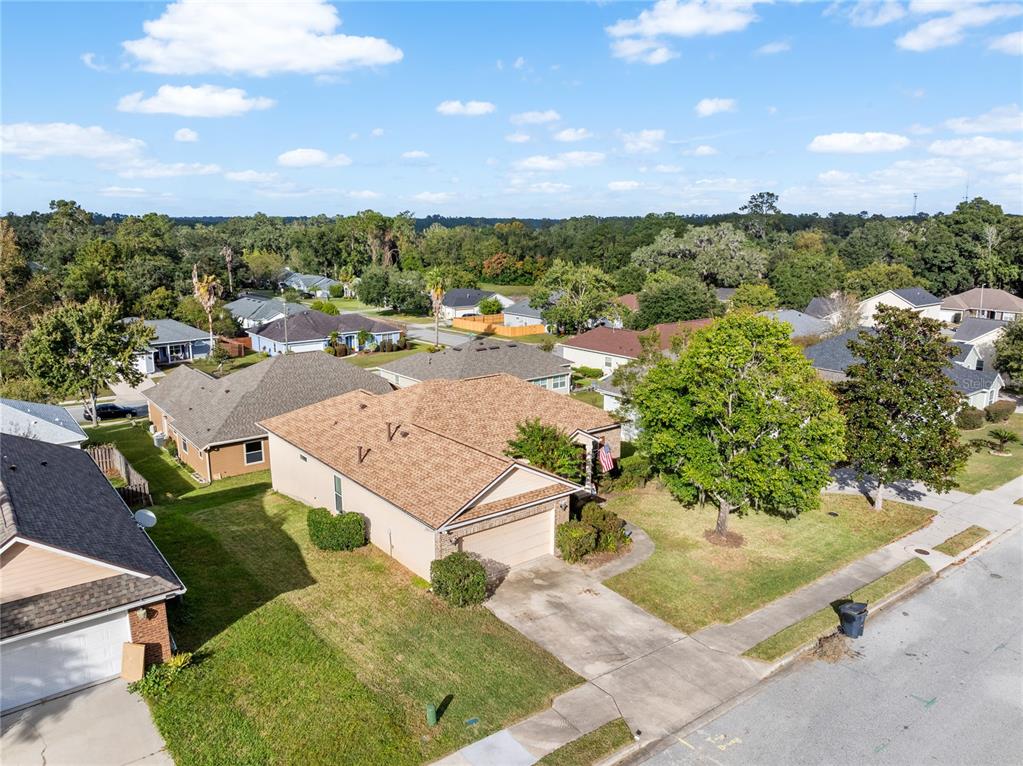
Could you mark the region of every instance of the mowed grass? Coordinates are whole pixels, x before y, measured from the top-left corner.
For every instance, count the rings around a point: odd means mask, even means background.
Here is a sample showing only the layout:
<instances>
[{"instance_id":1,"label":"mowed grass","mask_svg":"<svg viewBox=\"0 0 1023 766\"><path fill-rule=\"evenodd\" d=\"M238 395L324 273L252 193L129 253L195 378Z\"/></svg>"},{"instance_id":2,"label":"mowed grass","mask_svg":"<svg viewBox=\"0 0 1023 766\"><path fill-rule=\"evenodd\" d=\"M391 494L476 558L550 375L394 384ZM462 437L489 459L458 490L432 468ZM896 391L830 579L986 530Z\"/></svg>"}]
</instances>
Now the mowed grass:
<instances>
[{"instance_id":1,"label":"mowed grass","mask_svg":"<svg viewBox=\"0 0 1023 766\"><path fill-rule=\"evenodd\" d=\"M618 718L553 751L537 762L537 766L590 766L607 757L633 741L632 733L623 718Z\"/></svg>"},{"instance_id":2,"label":"mowed grass","mask_svg":"<svg viewBox=\"0 0 1023 766\"><path fill-rule=\"evenodd\" d=\"M89 444L113 443L133 467L147 479L154 503L166 502L199 486L186 470L176 463L165 450L157 449L153 443L148 420L132 422L121 420L115 422L102 424L96 427L86 427L85 431L89 436Z\"/></svg>"},{"instance_id":3,"label":"mowed grass","mask_svg":"<svg viewBox=\"0 0 1023 766\"><path fill-rule=\"evenodd\" d=\"M644 489L610 497L607 507L647 532L655 544L655 551L644 563L605 582L609 587L687 633L715 623L728 623L928 523L933 511L886 500L884 512L875 512L863 497L851 495L824 495L821 507L789 520L763 514L733 515L728 527L745 538L743 547L729 548L709 544L703 533L714 526L717 510L709 506L687 508L678 503L661 486L649 485Z\"/></svg>"},{"instance_id":4,"label":"mowed grass","mask_svg":"<svg viewBox=\"0 0 1023 766\"><path fill-rule=\"evenodd\" d=\"M570 396L578 400L599 408L603 408L603 395L594 390L584 390L580 391L574 392Z\"/></svg>"},{"instance_id":5,"label":"mowed grass","mask_svg":"<svg viewBox=\"0 0 1023 766\"><path fill-rule=\"evenodd\" d=\"M260 353L248 353L243 356L230 358L224 361L223 365L210 359L197 359L190 363L192 367L215 377L222 377L233 372L263 361L270 357Z\"/></svg>"},{"instance_id":6,"label":"mowed grass","mask_svg":"<svg viewBox=\"0 0 1023 766\"><path fill-rule=\"evenodd\" d=\"M994 489L1023 474L1023 443L1007 446L1012 453L1009 457L993 455L985 448L972 453L965 468L958 478L959 490L972 494L985 490ZM971 431L961 431L963 442L968 444L975 439L989 439L988 432L994 428L1004 428L1012 431L1023 440L1023 414L1012 414L1007 422L1001 423L986 423L984 427Z\"/></svg>"},{"instance_id":7,"label":"mowed grass","mask_svg":"<svg viewBox=\"0 0 1023 766\"><path fill-rule=\"evenodd\" d=\"M171 611L172 629L183 651L196 651L200 662L168 694L150 703L155 720L178 766L221 763L414 764L430 761L547 707L555 696L581 682L579 677L484 609L452 609L417 585L413 575L371 545L350 553L320 551L308 542L305 506L269 490L265 474L195 491L158 509L154 539L189 588L180 607ZM437 727L425 725L425 704L441 705L450 696Z\"/></svg>"},{"instance_id":8,"label":"mowed grass","mask_svg":"<svg viewBox=\"0 0 1023 766\"><path fill-rule=\"evenodd\" d=\"M872 604L912 583L930 572L930 568L920 558L914 558L854 592L846 599L841 599L766 639L744 653L751 658L772 662L807 644L833 632L840 623L836 609L840 603L851 601Z\"/></svg>"},{"instance_id":9,"label":"mowed grass","mask_svg":"<svg viewBox=\"0 0 1023 766\"><path fill-rule=\"evenodd\" d=\"M362 368L367 368L376 367L414 354L426 352L426 345L416 345L399 351L349 355L343 358L348 362Z\"/></svg>"},{"instance_id":10,"label":"mowed grass","mask_svg":"<svg viewBox=\"0 0 1023 766\"><path fill-rule=\"evenodd\" d=\"M494 283L490 283L480 282L479 289L498 293L510 298L518 298L520 299L530 297L535 288L535 285L502 285Z\"/></svg>"},{"instance_id":11,"label":"mowed grass","mask_svg":"<svg viewBox=\"0 0 1023 766\"><path fill-rule=\"evenodd\" d=\"M976 525L972 525L958 534L954 535L935 547L935 550L950 556L955 556L979 542L989 535L990 531L982 527Z\"/></svg>"}]
</instances>

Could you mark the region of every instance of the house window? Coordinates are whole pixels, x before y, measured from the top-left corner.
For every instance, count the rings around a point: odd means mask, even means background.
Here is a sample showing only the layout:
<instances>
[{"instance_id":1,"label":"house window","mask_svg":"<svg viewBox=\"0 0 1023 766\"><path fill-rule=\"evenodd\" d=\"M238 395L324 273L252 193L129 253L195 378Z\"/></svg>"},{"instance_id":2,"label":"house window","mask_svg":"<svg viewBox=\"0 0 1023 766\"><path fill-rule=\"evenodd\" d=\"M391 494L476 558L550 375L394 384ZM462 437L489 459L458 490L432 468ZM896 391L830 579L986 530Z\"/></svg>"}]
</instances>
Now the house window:
<instances>
[{"instance_id":1,"label":"house window","mask_svg":"<svg viewBox=\"0 0 1023 766\"><path fill-rule=\"evenodd\" d=\"M300 453L299 456L300 460L303 462L307 462L308 459L306 455Z\"/></svg>"},{"instance_id":2,"label":"house window","mask_svg":"<svg viewBox=\"0 0 1023 766\"><path fill-rule=\"evenodd\" d=\"M336 475L334 477L334 487L335 509L337 513L343 513L343 497L341 477Z\"/></svg>"},{"instance_id":3,"label":"house window","mask_svg":"<svg viewBox=\"0 0 1023 766\"><path fill-rule=\"evenodd\" d=\"M263 441L254 441L245 443L245 464L249 465L258 463L262 463L264 458L263 453Z\"/></svg>"},{"instance_id":4,"label":"house window","mask_svg":"<svg viewBox=\"0 0 1023 766\"><path fill-rule=\"evenodd\" d=\"M607 356L605 356L604 361L604 366L609 368L613 366L613 362L611 357Z\"/></svg>"},{"instance_id":5,"label":"house window","mask_svg":"<svg viewBox=\"0 0 1023 766\"><path fill-rule=\"evenodd\" d=\"M187 441L184 437L180 437L181 446L181 450L184 454L189 452L189 446Z\"/></svg>"},{"instance_id":6,"label":"house window","mask_svg":"<svg viewBox=\"0 0 1023 766\"><path fill-rule=\"evenodd\" d=\"M554 378L554 388L566 388L566 379L563 377Z\"/></svg>"},{"instance_id":7,"label":"house window","mask_svg":"<svg viewBox=\"0 0 1023 766\"><path fill-rule=\"evenodd\" d=\"M975 367L976 370L981 371L984 369L984 360L981 358L977 360Z\"/></svg>"}]
</instances>

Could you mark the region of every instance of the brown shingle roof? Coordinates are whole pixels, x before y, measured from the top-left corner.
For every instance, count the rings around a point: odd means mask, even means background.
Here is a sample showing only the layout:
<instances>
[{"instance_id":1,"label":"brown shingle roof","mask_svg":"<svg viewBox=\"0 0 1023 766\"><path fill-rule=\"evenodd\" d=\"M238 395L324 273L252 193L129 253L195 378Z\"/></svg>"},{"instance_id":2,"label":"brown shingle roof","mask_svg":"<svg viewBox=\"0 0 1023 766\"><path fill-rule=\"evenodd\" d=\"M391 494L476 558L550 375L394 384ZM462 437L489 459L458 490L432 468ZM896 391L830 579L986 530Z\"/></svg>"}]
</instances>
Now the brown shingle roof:
<instances>
[{"instance_id":1,"label":"brown shingle roof","mask_svg":"<svg viewBox=\"0 0 1023 766\"><path fill-rule=\"evenodd\" d=\"M553 484L548 486L507 497L503 499L477 505L458 516L456 521L460 523L484 517L496 513L520 506L537 503L546 499L565 493L568 487Z\"/></svg>"},{"instance_id":2,"label":"brown shingle roof","mask_svg":"<svg viewBox=\"0 0 1023 766\"><path fill-rule=\"evenodd\" d=\"M655 331L659 334L659 344L662 349L669 349L671 340L674 336L687 332L694 332L713 323L714 319L698 319L672 323L661 323L643 331L597 327L563 341L562 346L591 350L596 352L632 358L637 358L641 352L640 336Z\"/></svg>"},{"instance_id":3,"label":"brown shingle roof","mask_svg":"<svg viewBox=\"0 0 1023 766\"><path fill-rule=\"evenodd\" d=\"M617 300L621 304L632 311L638 311L639 307L637 294L633 293L631 293L618 296Z\"/></svg>"},{"instance_id":4,"label":"brown shingle roof","mask_svg":"<svg viewBox=\"0 0 1023 766\"><path fill-rule=\"evenodd\" d=\"M1023 312L1023 299L1001 289L989 288L975 288L946 298L940 306L945 310L963 310L967 309L980 310Z\"/></svg>"}]
</instances>

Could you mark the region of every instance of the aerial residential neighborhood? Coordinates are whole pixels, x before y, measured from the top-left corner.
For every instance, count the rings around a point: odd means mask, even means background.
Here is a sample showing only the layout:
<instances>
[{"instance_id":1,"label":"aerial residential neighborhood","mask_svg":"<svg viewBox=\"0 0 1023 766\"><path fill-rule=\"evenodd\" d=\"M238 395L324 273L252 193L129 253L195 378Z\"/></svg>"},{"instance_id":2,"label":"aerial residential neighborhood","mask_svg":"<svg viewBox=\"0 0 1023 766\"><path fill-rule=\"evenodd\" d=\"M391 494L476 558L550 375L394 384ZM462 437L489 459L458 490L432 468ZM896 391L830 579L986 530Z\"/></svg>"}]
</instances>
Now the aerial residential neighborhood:
<instances>
[{"instance_id":1,"label":"aerial residential neighborhood","mask_svg":"<svg viewBox=\"0 0 1023 766\"><path fill-rule=\"evenodd\" d=\"M591 3L96 2L3 4L0 259L0 761L6 766L226 766L230 764L438 766L1014 766L1023 761L1023 92L1021 8L1010 2L762 3L674 0Z\"/></svg>"}]
</instances>

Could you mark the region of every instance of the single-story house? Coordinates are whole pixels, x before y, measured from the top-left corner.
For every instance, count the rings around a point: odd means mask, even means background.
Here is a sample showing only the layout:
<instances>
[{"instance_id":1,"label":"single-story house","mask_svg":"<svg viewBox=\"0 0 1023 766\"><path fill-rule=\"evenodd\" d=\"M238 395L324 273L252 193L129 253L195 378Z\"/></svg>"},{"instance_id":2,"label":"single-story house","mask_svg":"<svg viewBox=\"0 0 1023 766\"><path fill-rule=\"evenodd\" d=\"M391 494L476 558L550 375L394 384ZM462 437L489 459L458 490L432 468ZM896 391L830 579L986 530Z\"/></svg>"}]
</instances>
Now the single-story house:
<instances>
[{"instance_id":1,"label":"single-story house","mask_svg":"<svg viewBox=\"0 0 1023 766\"><path fill-rule=\"evenodd\" d=\"M759 312L759 316L765 317L790 324L791 329L790 338L803 338L823 335L832 330L832 326L830 322L799 311L789 309Z\"/></svg>"},{"instance_id":2,"label":"single-story house","mask_svg":"<svg viewBox=\"0 0 1023 766\"><path fill-rule=\"evenodd\" d=\"M380 366L375 372L396 387L402 388L427 380L444 379L455 380L499 373L505 373L559 393L568 394L571 388L571 366L564 358L544 351L533 345L487 338L477 338L460 345L433 353L421 353L408 356Z\"/></svg>"},{"instance_id":3,"label":"single-story house","mask_svg":"<svg viewBox=\"0 0 1023 766\"><path fill-rule=\"evenodd\" d=\"M733 298L737 288L718 287L714 289L715 295L718 301L724 304L730 304Z\"/></svg>"},{"instance_id":4,"label":"single-story house","mask_svg":"<svg viewBox=\"0 0 1023 766\"><path fill-rule=\"evenodd\" d=\"M299 313L283 317L247 330L252 340L252 350L272 355L316 351L321 351L327 347L332 333L337 333L338 339L352 350L361 350L370 346L374 347L383 341L398 342L402 333L402 328L395 324L354 313L330 315L309 308ZM363 331L372 335L372 340L361 344L358 337Z\"/></svg>"},{"instance_id":5,"label":"single-story house","mask_svg":"<svg viewBox=\"0 0 1023 766\"><path fill-rule=\"evenodd\" d=\"M472 288L455 288L449 290L444 294L441 304L441 317L449 320L458 317L479 313L478 306L481 301L490 298L498 299L503 309L510 306L515 302L504 295L491 291Z\"/></svg>"},{"instance_id":6,"label":"single-story house","mask_svg":"<svg viewBox=\"0 0 1023 766\"><path fill-rule=\"evenodd\" d=\"M236 318L243 329L247 329L271 322L284 316L286 310L289 316L309 309L305 305L292 302L285 302L279 299L247 294L225 304L225 308Z\"/></svg>"},{"instance_id":7,"label":"single-story house","mask_svg":"<svg viewBox=\"0 0 1023 766\"><path fill-rule=\"evenodd\" d=\"M972 317L965 317L953 333L953 340L973 345L982 362L978 369L983 369L983 365L992 366L996 355L995 342L1004 334L1007 321Z\"/></svg>"},{"instance_id":8,"label":"single-story house","mask_svg":"<svg viewBox=\"0 0 1023 766\"><path fill-rule=\"evenodd\" d=\"M512 327L527 326L539 326L538 332L550 331L542 317L541 309L532 306L528 298L505 307L503 313L503 325Z\"/></svg>"},{"instance_id":9,"label":"single-story house","mask_svg":"<svg viewBox=\"0 0 1023 766\"><path fill-rule=\"evenodd\" d=\"M5 712L117 677L122 669L122 648L126 642L144 644L146 664L167 660L173 651L164 602L185 592L185 586L87 452L9 434L0 448L0 647L0 707Z\"/></svg>"},{"instance_id":10,"label":"single-story house","mask_svg":"<svg viewBox=\"0 0 1023 766\"><path fill-rule=\"evenodd\" d=\"M640 430L636 422L629 417L622 410L622 390L612 382L613 375L609 374L596 382L592 389L602 396L602 407L605 411L614 416L620 421L622 438L625 441L634 441L638 435Z\"/></svg>"},{"instance_id":11,"label":"single-story house","mask_svg":"<svg viewBox=\"0 0 1023 766\"><path fill-rule=\"evenodd\" d=\"M218 379L187 366L176 369L143 394L148 399L149 417L155 430L176 444L178 457L205 481L267 469L270 465L266 434L256 425L257 421L358 389L387 394L392 388L383 379L344 360L325 353L278 355Z\"/></svg>"},{"instance_id":12,"label":"single-story house","mask_svg":"<svg viewBox=\"0 0 1023 766\"><path fill-rule=\"evenodd\" d=\"M311 297L324 298L330 297L330 288L335 285L341 285L339 281L322 275L302 274L287 270L279 279L279 288L291 288Z\"/></svg>"},{"instance_id":13,"label":"single-story house","mask_svg":"<svg viewBox=\"0 0 1023 766\"><path fill-rule=\"evenodd\" d=\"M0 398L0 433L35 439L53 444L79 448L87 440L88 436L67 409L61 406L3 398Z\"/></svg>"},{"instance_id":14,"label":"single-story house","mask_svg":"<svg viewBox=\"0 0 1023 766\"><path fill-rule=\"evenodd\" d=\"M923 288L911 287L884 291L859 302L859 317L862 326L873 326L877 309L881 304L912 311L924 317L937 320L941 319L941 300ZM824 320L834 324L838 322L842 296L837 293L827 297L814 297L803 312L813 317Z\"/></svg>"},{"instance_id":15,"label":"single-story house","mask_svg":"<svg viewBox=\"0 0 1023 766\"><path fill-rule=\"evenodd\" d=\"M977 359L976 351L956 343L956 354L944 371L970 406L982 408L998 399L1005 381L994 369L976 369ZM861 332L874 332L873 328L858 328L827 339L807 348L803 352L823 379L835 382L846 381L848 368L860 361L848 347L849 341L856 339Z\"/></svg>"},{"instance_id":16,"label":"single-story house","mask_svg":"<svg viewBox=\"0 0 1023 766\"><path fill-rule=\"evenodd\" d=\"M574 366L584 366L602 370L608 375L620 366L639 357L642 349L640 336L653 332L657 332L661 349L666 350L670 348L672 338L683 333L694 332L711 324L713 319L700 319L671 323L661 323L643 331L639 331L599 326L561 342L555 346L555 352L565 358Z\"/></svg>"},{"instance_id":17,"label":"single-story house","mask_svg":"<svg viewBox=\"0 0 1023 766\"><path fill-rule=\"evenodd\" d=\"M156 368L208 357L212 350L210 344L209 332L183 323L173 319L157 319L155 320L142 320L144 324L154 329L155 335L149 342L149 350L135 355L136 365L142 373L147 375L156 372Z\"/></svg>"},{"instance_id":18,"label":"single-story house","mask_svg":"<svg viewBox=\"0 0 1023 766\"><path fill-rule=\"evenodd\" d=\"M953 323L958 323L968 317L1005 321L1013 321L1023 316L1023 299L1001 289L980 287L947 297L940 305L941 320Z\"/></svg>"},{"instance_id":19,"label":"single-story house","mask_svg":"<svg viewBox=\"0 0 1023 766\"><path fill-rule=\"evenodd\" d=\"M617 301L628 310L632 312L637 312L639 308L638 296L635 292L618 296Z\"/></svg>"},{"instance_id":20,"label":"single-story house","mask_svg":"<svg viewBox=\"0 0 1023 766\"><path fill-rule=\"evenodd\" d=\"M532 417L561 428L592 452L604 442L616 458L620 453L619 423L599 409L504 374L456 381L428 381L381 396L359 390L261 422L269 435L273 489L315 507L325 507L334 512L356 512L365 516L370 541L419 576L429 578L430 562L461 549L504 567L514 566L553 552L555 526L568 518L570 496L584 490L582 486L504 455L508 441L517 435L517 423Z\"/></svg>"}]
</instances>

